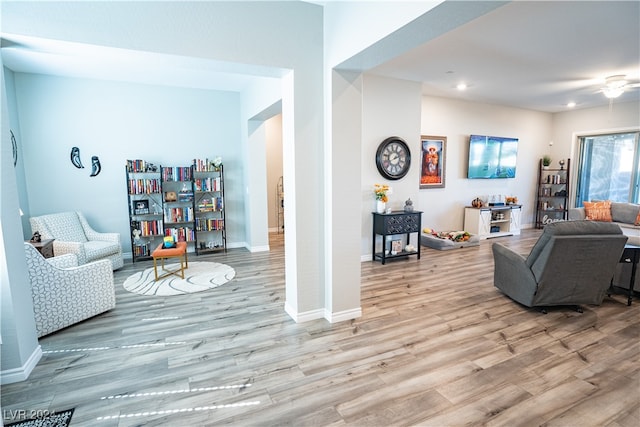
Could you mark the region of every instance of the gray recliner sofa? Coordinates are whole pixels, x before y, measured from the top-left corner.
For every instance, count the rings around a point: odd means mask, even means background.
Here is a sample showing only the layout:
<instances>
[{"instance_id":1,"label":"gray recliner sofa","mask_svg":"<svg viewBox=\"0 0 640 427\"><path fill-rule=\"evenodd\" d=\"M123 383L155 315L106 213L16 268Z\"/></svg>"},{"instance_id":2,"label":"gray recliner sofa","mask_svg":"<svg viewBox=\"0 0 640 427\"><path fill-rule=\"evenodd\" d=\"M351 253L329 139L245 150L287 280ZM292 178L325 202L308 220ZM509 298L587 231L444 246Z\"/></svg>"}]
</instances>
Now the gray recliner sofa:
<instances>
[{"instance_id":1,"label":"gray recliner sofa","mask_svg":"<svg viewBox=\"0 0 640 427\"><path fill-rule=\"evenodd\" d=\"M618 225L611 223L588 221L566 221L546 225L542 234L526 258L499 243L493 243L492 248L494 259L494 285L512 299L528 307L541 307L588 304L600 305L610 285L616 267L619 261L627 239Z\"/></svg>"},{"instance_id":2,"label":"gray recliner sofa","mask_svg":"<svg viewBox=\"0 0 640 427\"><path fill-rule=\"evenodd\" d=\"M636 204L619 202L611 202L611 214L613 223L619 225L622 231L628 238L627 244L640 246L640 225L636 225L636 220L640 209L640 205ZM630 263L619 263L616 267L616 271L614 277L614 284L621 288L629 289L632 266ZM586 216L584 207L569 208L569 220L584 220ZM640 292L640 274L637 272L634 284L634 292Z\"/></svg>"}]
</instances>

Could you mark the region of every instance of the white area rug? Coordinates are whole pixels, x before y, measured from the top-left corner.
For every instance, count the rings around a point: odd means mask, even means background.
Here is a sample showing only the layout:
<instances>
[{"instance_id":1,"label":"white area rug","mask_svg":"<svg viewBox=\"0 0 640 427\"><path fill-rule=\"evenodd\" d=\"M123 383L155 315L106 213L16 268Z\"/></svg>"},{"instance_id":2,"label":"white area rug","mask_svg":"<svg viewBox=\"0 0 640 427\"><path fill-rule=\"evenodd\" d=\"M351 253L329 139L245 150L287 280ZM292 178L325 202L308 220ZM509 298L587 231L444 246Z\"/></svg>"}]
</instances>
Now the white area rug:
<instances>
[{"instance_id":1,"label":"white area rug","mask_svg":"<svg viewBox=\"0 0 640 427\"><path fill-rule=\"evenodd\" d=\"M136 273L126 279L123 286L127 291L143 295L171 296L204 291L215 288L226 283L235 277L235 270L231 267L227 265L213 262L189 262L186 270L184 280L174 274L154 282L154 271L153 267L147 269L141 272ZM179 268L179 264L173 263L165 263L165 269L172 270ZM158 265L158 275L161 275L160 265Z\"/></svg>"}]
</instances>

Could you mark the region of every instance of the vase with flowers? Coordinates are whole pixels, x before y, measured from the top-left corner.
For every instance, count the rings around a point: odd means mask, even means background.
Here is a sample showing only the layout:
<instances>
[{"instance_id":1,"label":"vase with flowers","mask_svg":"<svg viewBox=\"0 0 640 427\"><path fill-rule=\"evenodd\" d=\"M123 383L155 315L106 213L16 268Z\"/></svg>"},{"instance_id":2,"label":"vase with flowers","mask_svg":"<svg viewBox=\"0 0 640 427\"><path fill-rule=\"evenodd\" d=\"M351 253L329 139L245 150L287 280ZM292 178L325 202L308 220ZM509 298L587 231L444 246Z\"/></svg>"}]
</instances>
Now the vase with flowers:
<instances>
[{"instance_id":1,"label":"vase with flowers","mask_svg":"<svg viewBox=\"0 0 640 427\"><path fill-rule=\"evenodd\" d=\"M384 213L386 209L386 204L388 201L388 195L390 192L390 188L388 185L380 184L374 184L374 191L376 202L376 213Z\"/></svg>"}]
</instances>

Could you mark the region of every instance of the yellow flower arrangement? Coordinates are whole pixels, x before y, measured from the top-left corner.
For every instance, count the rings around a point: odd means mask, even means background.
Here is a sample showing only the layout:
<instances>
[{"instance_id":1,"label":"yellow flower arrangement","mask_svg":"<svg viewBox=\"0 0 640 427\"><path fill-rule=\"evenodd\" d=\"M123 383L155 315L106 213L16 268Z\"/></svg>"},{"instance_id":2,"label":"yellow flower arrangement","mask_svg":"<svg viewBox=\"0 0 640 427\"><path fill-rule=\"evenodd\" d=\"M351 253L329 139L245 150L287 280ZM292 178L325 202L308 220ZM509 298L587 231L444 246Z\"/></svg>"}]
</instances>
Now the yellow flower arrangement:
<instances>
[{"instance_id":1,"label":"yellow flower arrangement","mask_svg":"<svg viewBox=\"0 0 640 427\"><path fill-rule=\"evenodd\" d=\"M376 200L379 200L385 203L389 200L388 199L387 193L390 189L388 185L375 184L374 187L374 191Z\"/></svg>"}]
</instances>

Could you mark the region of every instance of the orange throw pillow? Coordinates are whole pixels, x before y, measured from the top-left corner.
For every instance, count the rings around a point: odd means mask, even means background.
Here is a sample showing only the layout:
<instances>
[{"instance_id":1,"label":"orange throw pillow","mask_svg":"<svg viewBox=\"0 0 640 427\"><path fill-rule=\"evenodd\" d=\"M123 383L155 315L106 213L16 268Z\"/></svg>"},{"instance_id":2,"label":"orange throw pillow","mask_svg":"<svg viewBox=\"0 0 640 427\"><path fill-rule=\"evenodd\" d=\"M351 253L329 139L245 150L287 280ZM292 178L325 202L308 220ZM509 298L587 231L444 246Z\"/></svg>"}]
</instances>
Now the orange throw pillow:
<instances>
[{"instance_id":1,"label":"orange throw pillow","mask_svg":"<svg viewBox=\"0 0 640 427\"><path fill-rule=\"evenodd\" d=\"M597 221L608 222L612 222L611 209L611 201L589 202L584 201L583 204L585 208L585 215L586 219Z\"/></svg>"},{"instance_id":2,"label":"orange throw pillow","mask_svg":"<svg viewBox=\"0 0 640 427\"><path fill-rule=\"evenodd\" d=\"M640 212L639 212L636 218L635 223L636 226L640 226Z\"/></svg>"}]
</instances>

